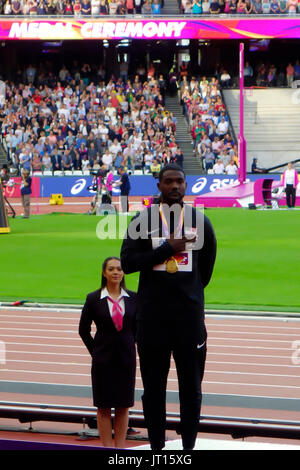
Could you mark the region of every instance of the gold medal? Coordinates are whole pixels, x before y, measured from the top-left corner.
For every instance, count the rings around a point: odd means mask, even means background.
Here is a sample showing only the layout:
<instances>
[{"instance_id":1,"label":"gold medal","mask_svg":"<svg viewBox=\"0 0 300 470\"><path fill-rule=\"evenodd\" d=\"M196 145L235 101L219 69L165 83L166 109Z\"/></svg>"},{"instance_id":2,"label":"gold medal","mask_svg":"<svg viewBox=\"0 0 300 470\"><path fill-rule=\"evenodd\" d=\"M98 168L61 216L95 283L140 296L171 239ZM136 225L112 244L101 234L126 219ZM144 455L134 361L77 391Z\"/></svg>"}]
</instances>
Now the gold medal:
<instances>
[{"instance_id":1,"label":"gold medal","mask_svg":"<svg viewBox=\"0 0 300 470\"><path fill-rule=\"evenodd\" d=\"M174 273L178 271L178 265L177 260L173 257L172 257L166 261L166 271L169 273Z\"/></svg>"}]
</instances>

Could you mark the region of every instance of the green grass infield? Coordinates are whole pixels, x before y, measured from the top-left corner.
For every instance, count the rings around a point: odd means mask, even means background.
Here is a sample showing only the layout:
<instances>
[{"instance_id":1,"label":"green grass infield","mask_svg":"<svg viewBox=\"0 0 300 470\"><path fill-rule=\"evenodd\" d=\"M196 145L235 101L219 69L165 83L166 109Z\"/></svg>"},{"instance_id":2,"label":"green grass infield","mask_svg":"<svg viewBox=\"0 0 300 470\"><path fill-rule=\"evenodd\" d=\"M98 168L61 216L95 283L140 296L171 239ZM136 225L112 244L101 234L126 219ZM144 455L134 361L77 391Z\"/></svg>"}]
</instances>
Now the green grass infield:
<instances>
[{"instance_id":1,"label":"green grass infield","mask_svg":"<svg viewBox=\"0 0 300 470\"><path fill-rule=\"evenodd\" d=\"M212 281L205 291L206 305L208 309L239 309L300 312L300 296L299 292L300 280L300 211L278 211L268 210L254 211L236 209L212 209L204 211L214 226L218 243L218 253ZM102 261L108 256L119 256L122 238L100 240L97 236L97 226L103 218L94 216L62 213L54 213L49 215L32 215L31 219L14 218L9 220L12 233L0 235L1 258L0 291L0 302L24 300L28 302L82 304L87 293L98 288L100 284ZM123 234L130 217L120 217L111 216L111 224L116 223L116 234ZM138 273L126 276L127 287L137 291Z\"/></svg>"}]
</instances>

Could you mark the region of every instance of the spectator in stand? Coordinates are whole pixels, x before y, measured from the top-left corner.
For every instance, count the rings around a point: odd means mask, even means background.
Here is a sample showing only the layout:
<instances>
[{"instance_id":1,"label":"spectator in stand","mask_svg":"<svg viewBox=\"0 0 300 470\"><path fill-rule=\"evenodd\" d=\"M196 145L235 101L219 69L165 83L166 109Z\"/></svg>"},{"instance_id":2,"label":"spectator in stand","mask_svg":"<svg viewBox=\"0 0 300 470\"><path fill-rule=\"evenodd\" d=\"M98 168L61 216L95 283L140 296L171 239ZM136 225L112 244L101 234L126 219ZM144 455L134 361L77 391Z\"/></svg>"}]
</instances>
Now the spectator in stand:
<instances>
[{"instance_id":1,"label":"spectator in stand","mask_svg":"<svg viewBox=\"0 0 300 470\"><path fill-rule=\"evenodd\" d=\"M76 17L81 16L82 10L82 5L80 1L81 0L75 0L75 4L74 2L73 7L74 16Z\"/></svg>"},{"instance_id":2,"label":"spectator in stand","mask_svg":"<svg viewBox=\"0 0 300 470\"><path fill-rule=\"evenodd\" d=\"M215 162L215 157L212 151L211 144L211 142L210 142L204 151L204 159L206 172L208 170L212 170Z\"/></svg>"},{"instance_id":3,"label":"spectator in stand","mask_svg":"<svg viewBox=\"0 0 300 470\"><path fill-rule=\"evenodd\" d=\"M151 1L149 0L145 0L145 1L142 6L142 14L145 15L151 15L152 13L152 8Z\"/></svg>"},{"instance_id":4,"label":"spectator in stand","mask_svg":"<svg viewBox=\"0 0 300 470\"><path fill-rule=\"evenodd\" d=\"M236 14L237 12L237 0L231 0L230 3L230 13L232 14Z\"/></svg>"},{"instance_id":5,"label":"spectator in stand","mask_svg":"<svg viewBox=\"0 0 300 470\"><path fill-rule=\"evenodd\" d=\"M250 65L248 61L245 62L244 71L244 78L245 86L250 86L252 85L253 73L253 69L251 65Z\"/></svg>"},{"instance_id":6,"label":"spectator in stand","mask_svg":"<svg viewBox=\"0 0 300 470\"><path fill-rule=\"evenodd\" d=\"M220 8L219 4L217 0L212 0L210 4L210 14L219 14L220 12Z\"/></svg>"},{"instance_id":7,"label":"spectator in stand","mask_svg":"<svg viewBox=\"0 0 300 470\"><path fill-rule=\"evenodd\" d=\"M210 14L210 4L209 0L203 0L202 2L202 6L203 14L206 15Z\"/></svg>"},{"instance_id":8,"label":"spectator in stand","mask_svg":"<svg viewBox=\"0 0 300 470\"><path fill-rule=\"evenodd\" d=\"M286 68L286 75L287 85L288 87L292 87L292 84L294 80L294 68L291 62L290 62Z\"/></svg>"},{"instance_id":9,"label":"spectator in stand","mask_svg":"<svg viewBox=\"0 0 300 470\"><path fill-rule=\"evenodd\" d=\"M245 12L246 14L250 14L254 11L253 10L252 0L245 0Z\"/></svg>"},{"instance_id":10,"label":"spectator in stand","mask_svg":"<svg viewBox=\"0 0 300 470\"><path fill-rule=\"evenodd\" d=\"M20 1L18 0L12 0L12 5L11 3L12 9L12 14L14 15L18 15L22 13L22 6Z\"/></svg>"},{"instance_id":11,"label":"spectator in stand","mask_svg":"<svg viewBox=\"0 0 300 470\"><path fill-rule=\"evenodd\" d=\"M280 12L280 6L278 0L272 0L270 4L270 13L275 14L279 14Z\"/></svg>"},{"instance_id":12,"label":"spectator in stand","mask_svg":"<svg viewBox=\"0 0 300 470\"><path fill-rule=\"evenodd\" d=\"M159 14L157 15L161 14L161 7L160 0L153 0L152 3L152 13L155 14Z\"/></svg>"},{"instance_id":13,"label":"spectator in stand","mask_svg":"<svg viewBox=\"0 0 300 470\"><path fill-rule=\"evenodd\" d=\"M297 13L298 4L298 0L288 0L288 9L287 7L288 14L289 14L293 15Z\"/></svg>"},{"instance_id":14,"label":"spectator in stand","mask_svg":"<svg viewBox=\"0 0 300 470\"><path fill-rule=\"evenodd\" d=\"M126 6L128 15L129 14L134 14L134 0L126 0Z\"/></svg>"},{"instance_id":15,"label":"spectator in stand","mask_svg":"<svg viewBox=\"0 0 300 470\"><path fill-rule=\"evenodd\" d=\"M192 13L198 15L198 14L202 14L202 0L194 0L193 2L192 9Z\"/></svg>"},{"instance_id":16,"label":"spectator in stand","mask_svg":"<svg viewBox=\"0 0 300 470\"><path fill-rule=\"evenodd\" d=\"M52 167L53 172L57 171L61 171L62 170L62 166L61 164L62 160L62 156L59 153L57 148L55 148L52 153L51 155Z\"/></svg>"},{"instance_id":17,"label":"spectator in stand","mask_svg":"<svg viewBox=\"0 0 300 470\"><path fill-rule=\"evenodd\" d=\"M257 164L257 160L258 162L257 158L253 158L252 164L251 167L251 173L255 174L259 173L263 173L264 171L264 170L258 167Z\"/></svg>"},{"instance_id":18,"label":"spectator in stand","mask_svg":"<svg viewBox=\"0 0 300 470\"><path fill-rule=\"evenodd\" d=\"M270 12L270 4L269 0L262 0L262 13L265 14L269 14Z\"/></svg>"},{"instance_id":19,"label":"spectator in stand","mask_svg":"<svg viewBox=\"0 0 300 470\"><path fill-rule=\"evenodd\" d=\"M73 15L74 11L73 10L73 6L71 2L71 0L66 0L64 14L67 15ZM92 1L96 1L98 0L94 0Z\"/></svg>"},{"instance_id":20,"label":"spectator in stand","mask_svg":"<svg viewBox=\"0 0 300 470\"><path fill-rule=\"evenodd\" d=\"M51 158L48 152L45 152L43 156L42 157L42 171L47 170L47 171L52 170L52 163Z\"/></svg>"},{"instance_id":21,"label":"spectator in stand","mask_svg":"<svg viewBox=\"0 0 300 470\"><path fill-rule=\"evenodd\" d=\"M225 171L227 175L236 175L238 171L238 169L235 163L234 159L232 159L227 166L226 165Z\"/></svg>"},{"instance_id":22,"label":"spectator in stand","mask_svg":"<svg viewBox=\"0 0 300 470\"><path fill-rule=\"evenodd\" d=\"M262 5L261 0L252 0L252 2L253 8L252 13L258 15L256 14L261 14L262 12Z\"/></svg>"},{"instance_id":23,"label":"spectator in stand","mask_svg":"<svg viewBox=\"0 0 300 470\"><path fill-rule=\"evenodd\" d=\"M231 78L231 77L227 70L224 69L221 74L220 79L220 85L224 88L228 88L230 86Z\"/></svg>"},{"instance_id":24,"label":"spectator in stand","mask_svg":"<svg viewBox=\"0 0 300 470\"><path fill-rule=\"evenodd\" d=\"M91 15L91 4L90 0L82 0L82 10L81 8L82 15L86 16L87 15Z\"/></svg>"},{"instance_id":25,"label":"spectator in stand","mask_svg":"<svg viewBox=\"0 0 300 470\"><path fill-rule=\"evenodd\" d=\"M280 13L282 14L286 14L287 12L288 7L287 0L281 0L279 1L280 9Z\"/></svg>"},{"instance_id":26,"label":"spectator in stand","mask_svg":"<svg viewBox=\"0 0 300 470\"><path fill-rule=\"evenodd\" d=\"M218 159L216 163L214 164L213 168L213 172L216 174L224 174L224 169L225 171L224 165L221 159Z\"/></svg>"},{"instance_id":27,"label":"spectator in stand","mask_svg":"<svg viewBox=\"0 0 300 470\"><path fill-rule=\"evenodd\" d=\"M238 0L237 7L237 14L244 14L246 13L245 9L246 3L245 5L245 0Z\"/></svg>"},{"instance_id":28,"label":"spectator in stand","mask_svg":"<svg viewBox=\"0 0 300 470\"><path fill-rule=\"evenodd\" d=\"M3 11L4 15L11 15L12 13L12 8L10 0L6 0L4 4Z\"/></svg>"},{"instance_id":29,"label":"spectator in stand","mask_svg":"<svg viewBox=\"0 0 300 470\"><path fill-rule=\"evenodd\" d=\"M109 14L109 10L107 4L106 5L106 0L100 0L100 15L107 15Z\"/></svg>"},{"instance_id":30,"label":"spectator in stand","mask_svg":"<svg viewBox=\"0 0 300 470\"><path fill-rule=\"evenodd\" d=\"M70 153L70 149L66 149L62 155L61 162L61 166L63 171L69 171L72 169L73 163Z\"/></svg>"},{"instance_id":31,"label":"spectator in stand","mask_svg":"<svg viewBox=\"0 0 300 470\"><path fill-rule=\"evenodd\" d=\"M300 80L300 66L299 59L297 59L294 66L294 79L296 80Z\"/></svg>"},{"instance_id":32,"label":"spectator in stand","mask_svg":"<svg viewBox=\"0 0 300 470\"><path fill-rule=\"evenodd\" d=\"M42 169L42 161L40 157L37 153L34 153L33 156L31 163L31 168L32 172L41 171Z\"/></svg>"}]
</instances>

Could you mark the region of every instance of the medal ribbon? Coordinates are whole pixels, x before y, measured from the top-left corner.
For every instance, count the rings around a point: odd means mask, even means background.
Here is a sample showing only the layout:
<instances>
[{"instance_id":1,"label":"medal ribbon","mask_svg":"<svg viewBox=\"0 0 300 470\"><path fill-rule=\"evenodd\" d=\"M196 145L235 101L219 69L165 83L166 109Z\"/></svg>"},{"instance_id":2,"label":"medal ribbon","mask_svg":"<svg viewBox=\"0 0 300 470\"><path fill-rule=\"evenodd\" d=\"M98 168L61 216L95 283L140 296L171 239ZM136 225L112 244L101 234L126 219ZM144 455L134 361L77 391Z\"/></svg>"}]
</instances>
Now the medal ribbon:
<instances>
[{"instance_id":1,"label":"medal ribbon","mask_svg":"<svg viewBox=\"0 0 300 470\"><path fill-rule=\"evenodd\" d=\"M165 236L167 237L169 234L167 222L166 218L163 212L162 205L161 203L160 206L159 210L161 218ZM174 232L174 234L175 238L180 235L180 234L182 231L184 216L184 207L182 207L181 212L180 219L176 232L176 236ZM175 233L175 228L174 231Z\"/></svg>"}]
</instances>

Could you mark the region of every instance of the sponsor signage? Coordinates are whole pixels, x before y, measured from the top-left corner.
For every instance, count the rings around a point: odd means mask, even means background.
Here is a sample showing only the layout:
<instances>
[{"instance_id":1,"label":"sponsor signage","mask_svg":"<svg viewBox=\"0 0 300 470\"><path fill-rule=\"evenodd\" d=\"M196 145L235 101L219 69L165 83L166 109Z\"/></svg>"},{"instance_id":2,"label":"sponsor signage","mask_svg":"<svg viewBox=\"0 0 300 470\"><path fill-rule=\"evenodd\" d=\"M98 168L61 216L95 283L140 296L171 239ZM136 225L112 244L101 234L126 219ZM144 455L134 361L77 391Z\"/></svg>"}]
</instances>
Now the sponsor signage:
<instances>
[{"instance_id":1,"label":"sponsor signage","mask_svg":"<svg viewBox=\"0 0 300 470\"><path fill-rule=\"evenodd\" d=\"M42 17L28 18L21 20L17 17L1 19L0 24L0 40L7 40L27 40L58 40L111 39L242 39L300 38L300 18L278 17L251 18L240 16L231 17L205 18L200 15L199 18L167 18L153 19L137 18L129 19L121 18L115 19L110 17L106 18L73 19L61 18L54 20Z\"/></svg>"},{"instance_id":2,"label":"sponsor signage","mask_svg":"<svg viewBox=\"0 0 300 470\"><path fill-rule=\"evenodd\" d=\"M93 176L79 176L53 177L33 177L33 194L37 197L49 197L53 194L62 194L63 197L93 197L95 193L91 188L93 180ZM196 196L215 191L221 189L239 184L237 176L225 175L186 175L187 185L186 196ZM152 196L158 194L157 184L158 180L149 175L130 175L130 179L131 187L130 196ZM280 181L281 174L263 175L247 175L246 182L252 181L263 178L271 178L275 181ZM7 189L7 197L20 197L20 186L14 186ZM121 191L117 188L113 188L113 196L119 196ZM113 180L120 179L116 175Z\"/></svg>"}]
</instances>

